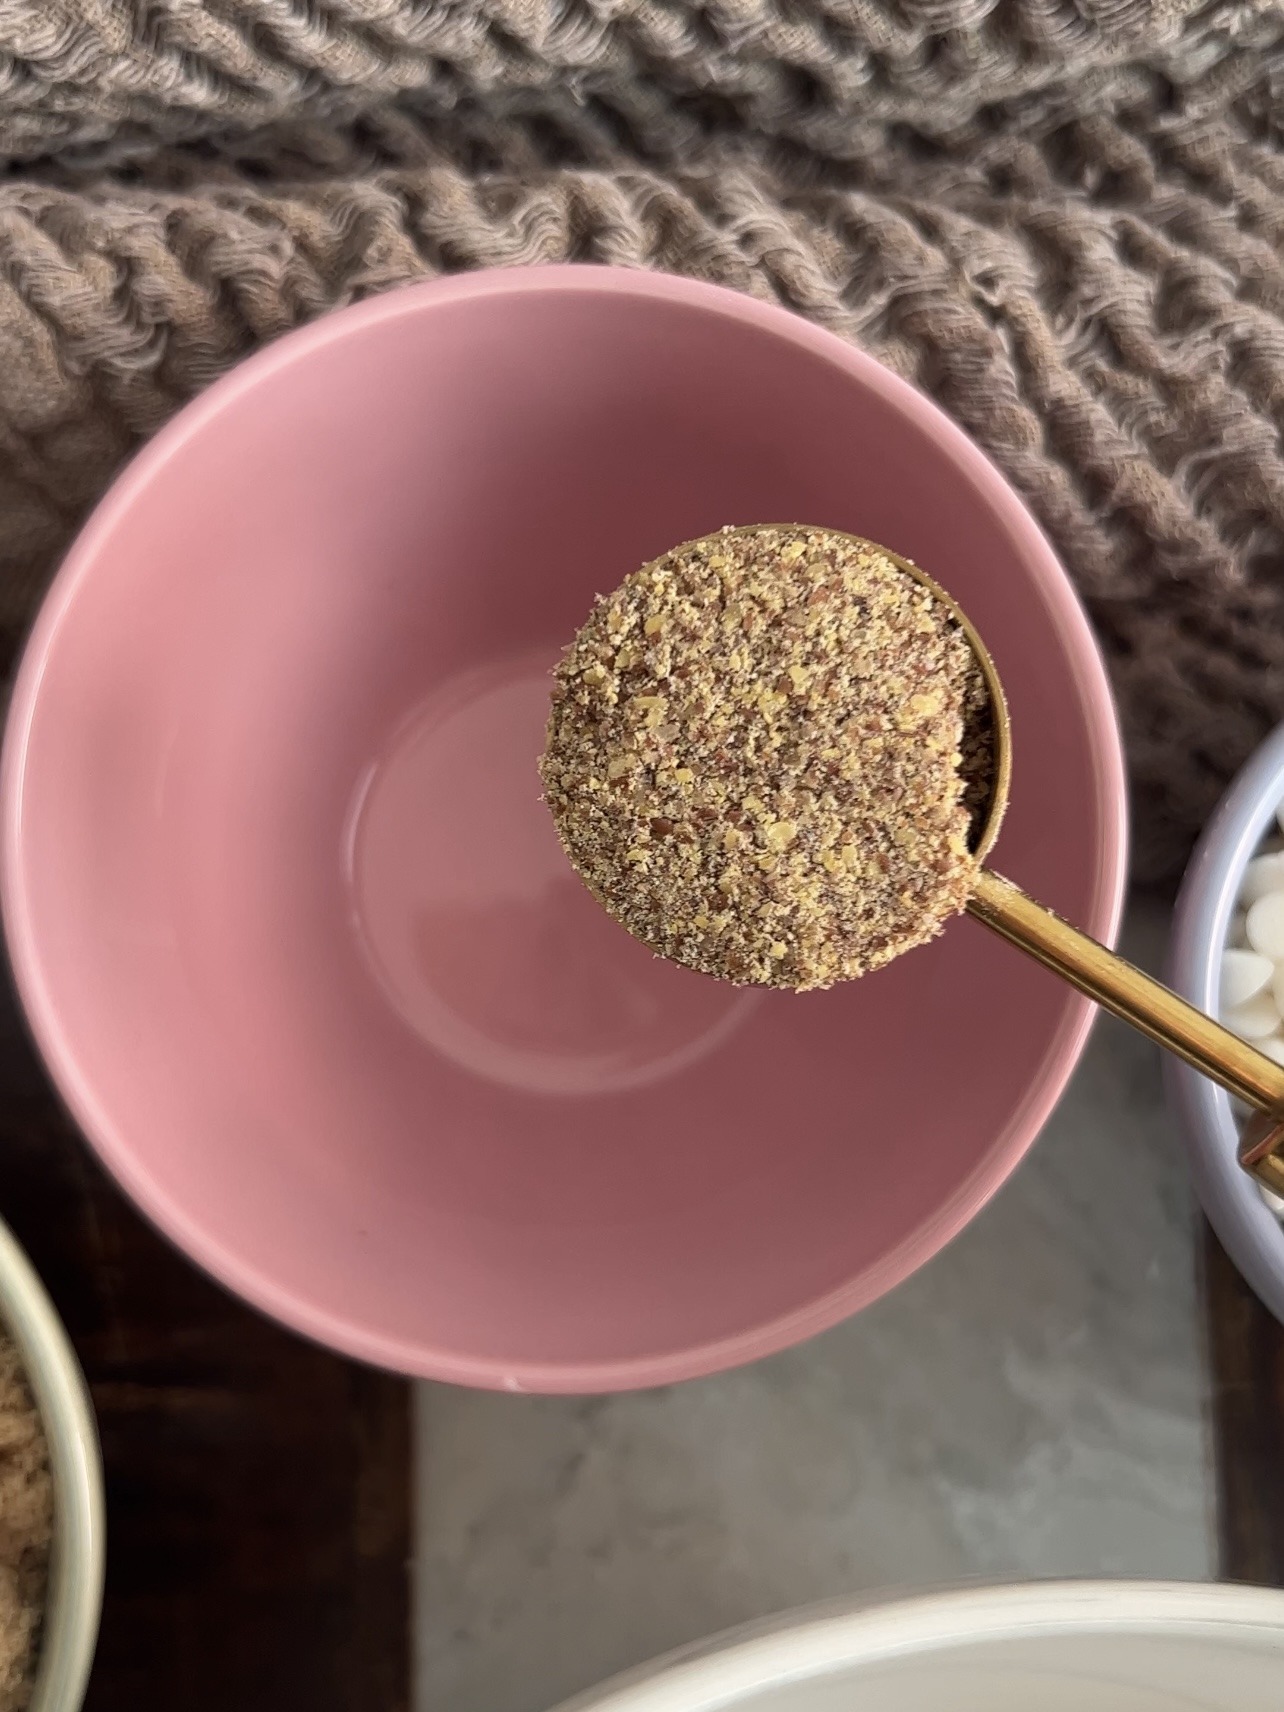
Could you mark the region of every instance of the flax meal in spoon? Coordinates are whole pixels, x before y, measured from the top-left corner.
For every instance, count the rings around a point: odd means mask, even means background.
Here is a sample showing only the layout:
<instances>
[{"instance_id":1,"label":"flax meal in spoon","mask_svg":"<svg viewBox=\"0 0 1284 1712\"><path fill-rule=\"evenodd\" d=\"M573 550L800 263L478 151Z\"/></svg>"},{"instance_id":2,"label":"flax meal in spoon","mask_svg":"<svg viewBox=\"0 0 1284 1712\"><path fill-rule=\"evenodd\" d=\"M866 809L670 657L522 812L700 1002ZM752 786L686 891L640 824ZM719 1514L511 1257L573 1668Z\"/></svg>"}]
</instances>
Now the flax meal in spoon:
<instances>
[{"instance_id":1,"label":"flax meal in spoon","mask_svg":"<svg viewBox=\"0 0 1284 1712\"><path fill-rule=\"evenodd\" d=\"M722 531L674 550L633 574L596 605L557 667L542 772L545 796L570 861L609 914L665 958L730 982L802 990L861 976L933 937L965 906L978 872L969 839L987 791L976 760L989 696L975 656L950 609L880 549L833 531L788 527Z\"/></svg>"}]
</instances>

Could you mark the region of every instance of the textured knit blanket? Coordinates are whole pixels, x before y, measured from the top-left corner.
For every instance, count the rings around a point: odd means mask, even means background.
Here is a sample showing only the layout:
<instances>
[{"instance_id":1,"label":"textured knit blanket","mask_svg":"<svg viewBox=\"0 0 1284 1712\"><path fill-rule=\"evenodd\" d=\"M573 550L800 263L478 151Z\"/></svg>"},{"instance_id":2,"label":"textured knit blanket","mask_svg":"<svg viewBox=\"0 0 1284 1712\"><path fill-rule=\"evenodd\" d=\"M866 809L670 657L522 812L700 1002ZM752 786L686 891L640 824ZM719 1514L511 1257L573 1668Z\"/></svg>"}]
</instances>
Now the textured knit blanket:
<instances>
[{"instance_id":1,"label":"textured knit blanket","mask_svg":"<svg viewBox=\"0 0 1284 1712\"><path fill-rule=\"evenodd\" d=\"M1237 0L0 0L0 641L6 666L64 546L123 459L189 397L254 347L337 305L440 270L570 259L688 273L784 303L856 342L929 391L997 460L1043 522L1087 601L1115 677L1132 771L1138 877L1170 877L1229 774L1284 711L1284 5Z\"/></svg>"}]
</instances>

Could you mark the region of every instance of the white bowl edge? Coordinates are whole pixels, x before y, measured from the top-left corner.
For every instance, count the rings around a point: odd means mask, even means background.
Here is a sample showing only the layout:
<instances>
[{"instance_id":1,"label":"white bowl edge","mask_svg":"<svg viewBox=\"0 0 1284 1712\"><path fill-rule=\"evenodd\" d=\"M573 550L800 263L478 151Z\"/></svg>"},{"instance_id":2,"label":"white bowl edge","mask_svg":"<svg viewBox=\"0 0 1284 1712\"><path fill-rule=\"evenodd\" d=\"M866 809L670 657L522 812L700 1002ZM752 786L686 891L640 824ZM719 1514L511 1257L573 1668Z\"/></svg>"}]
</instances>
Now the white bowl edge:
<instances>
[{"instance_id":1,"label":"white bowl edge","mask_svg":"<svg viewBox=\"0 0 1284 1712\"><path fill-rule=\"evenodd\" d=\"M1261 745L1230 786L1203 833L1183 879L1176 906L1168 978L1176 991L1209 1014L1217 1015L1220 952L1225 945L1244 869L1274 821L1277 805L1284 800L1284 724ZM1170 1101L1183 1132L1195 1189L1217 1236L1254 1291L1277 1318L1284 1322L1284 1230L1262 1199L1255 1183L1237 1164L1238 1128L1228 1095L1220 1087L1171 1056L1164 1066Z\"/></svg>"},{"instance_id":2,"label":"white bowl edge","mask_svg":"<svg viewBox=\"0 0 1284 1712\"><path fill-rule=\"evenodd\" d=\"M761 1690L818 1681L847 1670L956 1644L1065 1635L1077 1629L1101 1635L1161 1631L1201 1638L1225 1638L1229 1631L1278 1653L1284 1680L1284 1591L1219 1584L1148 1581L1064 1581L947 1590L886 1602L852 1601L801 1610L728 1632L665 1657L564 1703L556 1712L731 1712Z\"/></svg>"}]
</instances>

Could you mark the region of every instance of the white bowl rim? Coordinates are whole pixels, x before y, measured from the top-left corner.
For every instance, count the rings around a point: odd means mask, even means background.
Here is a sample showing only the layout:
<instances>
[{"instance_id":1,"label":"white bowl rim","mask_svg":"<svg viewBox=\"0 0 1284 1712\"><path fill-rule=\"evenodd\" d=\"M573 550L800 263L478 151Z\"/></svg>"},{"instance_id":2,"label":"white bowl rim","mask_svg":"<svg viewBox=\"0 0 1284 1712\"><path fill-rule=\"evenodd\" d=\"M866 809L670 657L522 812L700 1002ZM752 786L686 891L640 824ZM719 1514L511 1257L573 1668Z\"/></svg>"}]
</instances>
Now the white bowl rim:
<instances>
[{"instance_id":1,"label":"white bowl rim","mask_svg":"<svg viewBox=\"0 0 1284 1712\"><path fill-rule=\"evenodd\" d=\"M1235 778L1206 827L1185 874L1177 900L1169 959L1169 980L1176 990L1208 1014L1217 1014L1220 954L1225 947L1244 869L1275 820L1277 806L1284 800L1284 723L1266 739ZM1175 1058L1164 1064L1170 1099L1180 1121L1196 1191L1216 1235L1254 1291L1277 1318L1284 1322L1284 1229L1262 1199L1254 1180L1237 1165L1238 1127L1227 1092Z\"/></svg>"},{"instance_id":2,"label":"white bowl rim","mask_svg":"<svg viewBox=\"0 0 1284 1712\"><path fill-rule=\"evenodd\" d=\"M32 1264L8 1227L0 1220L0 1317L16 1344L44 1427L54 1485L54 1528L48 1592L34 1689L28 1712L76 1712L84 1698L97 1641L103 1589L105 1552L105 1505L101 1456L95 1419L83 1374L64 1328Z\"/></svg>"},{"instance_id":3,"label":"white bowl rim","mask_svg":"<svg viewBox=\"0 0 1284 1712\"><path fill-rule=\"evenodd\" d=\"M905 1598L844 1601L800 1610L734 1630L670 1654L566 1702L557 1712L733 1712L752 1691L818 1679L848 1667L964 1643L1055 1635L1069 1631L1085 1633L1164 1632L1214 1640L1232 1631L1278 1653L1284 1669L1284 1591L1228 1584L1083 1579L942 1590Z\"/></svg>"}]
</instances>

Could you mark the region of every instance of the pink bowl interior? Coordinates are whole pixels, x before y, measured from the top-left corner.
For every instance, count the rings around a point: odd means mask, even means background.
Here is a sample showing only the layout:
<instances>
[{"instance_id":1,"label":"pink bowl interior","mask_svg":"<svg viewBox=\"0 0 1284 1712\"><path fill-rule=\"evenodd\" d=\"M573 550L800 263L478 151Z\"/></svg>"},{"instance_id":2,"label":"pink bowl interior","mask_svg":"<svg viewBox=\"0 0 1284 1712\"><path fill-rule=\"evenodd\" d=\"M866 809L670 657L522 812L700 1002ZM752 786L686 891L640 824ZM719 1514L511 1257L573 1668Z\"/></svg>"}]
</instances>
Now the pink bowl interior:
<instances>
[{"instance_id":1,"label":"pink bowl interior","mask_svg":"<svg viewBox=\"0 0 1284 1712\"><path fill-rule=\"evenodd\" d=\"M1120 763L1108 696L1088 631L1048 547L993 470L928 403L839 341L747 299L666 279L572 269L482 276L398 292L294 336L217 386L154 443L106 500L65 566L24 661L5 751L5 912L18 978L43 1051L93 1143L145 1210L202 1264L271 1313L352 1353L419 1373L515 1387L593 1388L674 1379L764 1352L835 1320L893 1284L958 1229L1014 1165L1060 1090L1087 1027L1085 1004L969 921L869 981L806 998L744 995L654 961L597 911L559 855L535 778L549 667L596 593L672 543L730 522L799 520L862 532L921 562L959 597L988 639L1011 697L1017 770L998 866L1098 934L1113 931L1122 864Z\"/></svg>"}]
</instances>

